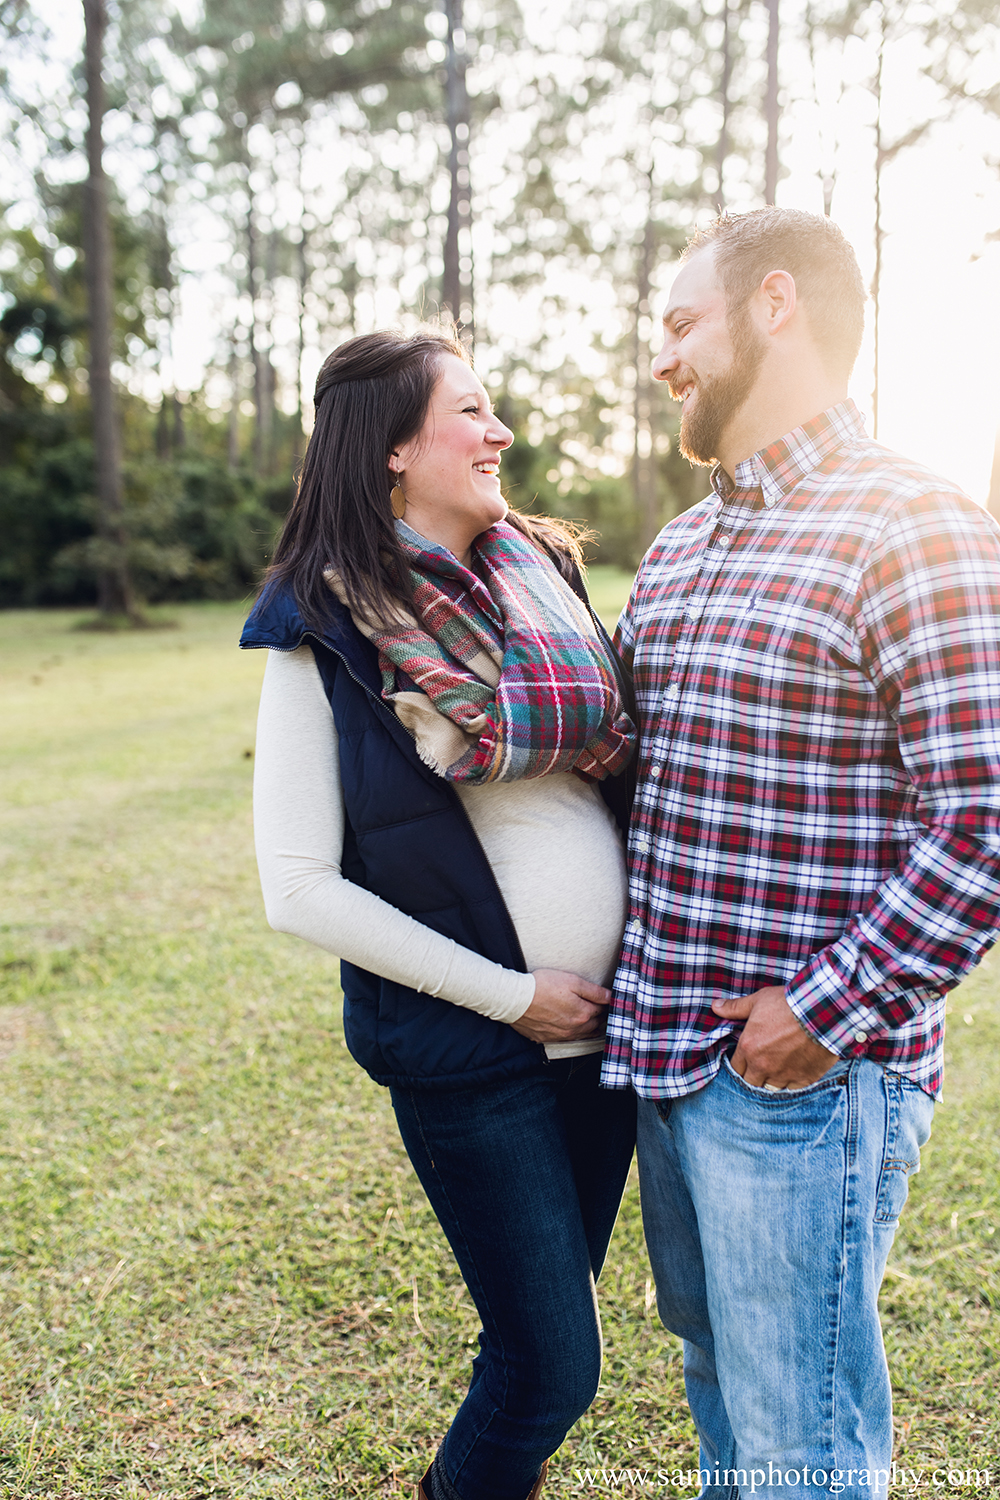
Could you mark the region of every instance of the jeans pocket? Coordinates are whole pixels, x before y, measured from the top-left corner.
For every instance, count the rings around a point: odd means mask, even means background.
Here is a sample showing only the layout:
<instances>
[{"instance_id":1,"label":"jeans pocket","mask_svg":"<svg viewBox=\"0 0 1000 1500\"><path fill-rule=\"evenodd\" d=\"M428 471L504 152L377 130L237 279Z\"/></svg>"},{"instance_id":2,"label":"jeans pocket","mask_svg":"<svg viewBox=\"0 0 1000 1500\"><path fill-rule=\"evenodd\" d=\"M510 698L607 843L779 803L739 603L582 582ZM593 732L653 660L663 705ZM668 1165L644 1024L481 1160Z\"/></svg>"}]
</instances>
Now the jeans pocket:
<instances>
[{"instance_id":1,"label":"jeans pocket","mask_svg":"<svg viewBox=\"0 0 1000 1500\"><path fill-rule=\"evenodd\" d=\"M883 1073L883 1087L886 1104L886 1138L876 1197L874 1220L876 1224L895 1227L907 1199L910 1175L918 1170L920 1148L927 1139L931 1114L933 1109L932 1101L916 1086L885 1069Z\"/></svg>"},{"instance_id":2,"label":"jeans pocket","mask_svg":"<svg viewBox=\"0 0 1000 1500\"><path fill-rule=\"evenodd\" d=\"M849 1064L845 1064L838 1069L838 1063L831 1064L831 1068L813 1083L797 1089L769 1089L749 1084L733 1067L729 1055L723 1055L723 1067L736 1085L749 1096L768 1106L780 1106L831 1087L838 1086L846 1080L846 1075Z\"/></svg>"},{"instance_id":3,"label":"jeans pocket","mask_svg":"<svg viewBox=\"0 0 1000 1500\"><path fill-rule=\"evenodd\" d=\"M874 1223L896 1226L908 1195L910 1173L917 1169L918 1163L896 1158L883 1161L879 1182Z\"/></svg>"}]
</instances>

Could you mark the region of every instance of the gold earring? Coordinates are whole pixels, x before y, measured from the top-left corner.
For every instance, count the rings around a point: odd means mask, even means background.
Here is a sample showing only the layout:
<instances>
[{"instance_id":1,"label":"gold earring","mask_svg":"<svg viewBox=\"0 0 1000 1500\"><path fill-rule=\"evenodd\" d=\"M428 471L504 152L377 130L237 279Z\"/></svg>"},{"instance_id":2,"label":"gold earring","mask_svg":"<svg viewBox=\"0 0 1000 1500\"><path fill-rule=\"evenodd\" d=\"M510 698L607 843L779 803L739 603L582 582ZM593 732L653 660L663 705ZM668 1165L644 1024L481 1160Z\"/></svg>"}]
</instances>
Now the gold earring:
<instances>
[{"instance_id":1,"label":"gold earring","mask_svg":"<svg viewBox=\"0 0 1000 1500\"><path fill-rule=\"evenodd\" d=\"M390 503L393 515L396 519L400 520L404 518L406 506L406 498L398 477L390 493Z\"/></svg>"}]
</instances>

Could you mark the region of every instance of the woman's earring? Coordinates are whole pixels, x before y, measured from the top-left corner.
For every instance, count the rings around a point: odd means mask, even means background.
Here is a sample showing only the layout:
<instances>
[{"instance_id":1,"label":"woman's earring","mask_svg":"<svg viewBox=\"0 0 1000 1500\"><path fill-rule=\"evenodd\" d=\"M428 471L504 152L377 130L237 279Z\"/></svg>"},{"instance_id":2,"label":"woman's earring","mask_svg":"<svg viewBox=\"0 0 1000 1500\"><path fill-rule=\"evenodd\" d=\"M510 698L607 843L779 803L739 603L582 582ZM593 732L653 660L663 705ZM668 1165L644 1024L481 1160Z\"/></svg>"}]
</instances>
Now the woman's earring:
<instances>
[{"instance_id":1,"label":"woman's earring","mask_svg":"<svg viewBox=\"0 0 1000 1500\"><path fill-rule=\"evenodd\" d=\"M397 520L402 520L404 516L406 507L406 498L401 485L397 477L390 494L390 502L393 515Z\"/></svg>"}]
</instances>

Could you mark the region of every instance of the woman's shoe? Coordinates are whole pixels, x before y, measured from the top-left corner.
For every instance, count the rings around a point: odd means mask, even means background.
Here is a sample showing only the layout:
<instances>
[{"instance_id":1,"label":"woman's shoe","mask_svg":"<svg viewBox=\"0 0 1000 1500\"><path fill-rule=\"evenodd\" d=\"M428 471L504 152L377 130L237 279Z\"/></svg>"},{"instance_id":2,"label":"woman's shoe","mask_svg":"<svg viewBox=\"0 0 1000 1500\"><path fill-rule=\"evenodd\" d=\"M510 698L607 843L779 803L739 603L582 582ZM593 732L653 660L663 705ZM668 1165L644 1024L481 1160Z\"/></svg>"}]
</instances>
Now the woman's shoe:
<instances>
[{"instance_id":1,"label":"woman's shoe","mask_svg":"<svg viewBox=\"0 0 1000 1500\"><path fill-rule=\"evenodd\" d=\"M541 1493L543 1485L548 1469L548 1460L544 1460L539 1476L526 1500L537 1500Z\"/></svg>"},{"instance_id":2,"label":"woman's shoe","mask_svg":"<svg viewBox=\"0 0 1000 1500\"><path fill-rule=\"evenodd\" d=\"M539 1476L526 1500L537 1500L541 1493L548 1467L548 1459L543 1464ZM424 1485L429 1481L430 1473L430 1467L417 1486L413 1500L429 1500L428 1493Z\"/></svg>"}]
</instances>

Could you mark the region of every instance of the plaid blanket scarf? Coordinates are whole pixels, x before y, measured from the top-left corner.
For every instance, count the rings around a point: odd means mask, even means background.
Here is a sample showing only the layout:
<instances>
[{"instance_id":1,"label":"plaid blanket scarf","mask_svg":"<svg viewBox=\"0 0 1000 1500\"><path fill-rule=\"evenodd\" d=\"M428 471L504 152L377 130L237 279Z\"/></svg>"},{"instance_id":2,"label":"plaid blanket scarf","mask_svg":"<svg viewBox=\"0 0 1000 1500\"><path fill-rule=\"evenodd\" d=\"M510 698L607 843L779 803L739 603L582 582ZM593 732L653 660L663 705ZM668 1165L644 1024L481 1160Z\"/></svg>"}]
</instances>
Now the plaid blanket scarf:
<instances>
[{"instance_id":1,"label":"plaid blanket scarf","mask_svg":"<svg viewBox=\"0 0 1000 1500\"><path fill-rule=\"evenodd\" d=\"M473 784L534 778L556 771L572 772L597 781L620 771L629 761L637 734L624 710L613 666L584 604L541 552L510 525L499 522L473 544L480 571L467 570L448 550L430 543L402 521L396 530L408 560L417 619L401 610L395 620L377 625L354 618L358 627L379 648L384 697L415 738L420 757L441 777Z\"/></svg>"}]
</instances>

